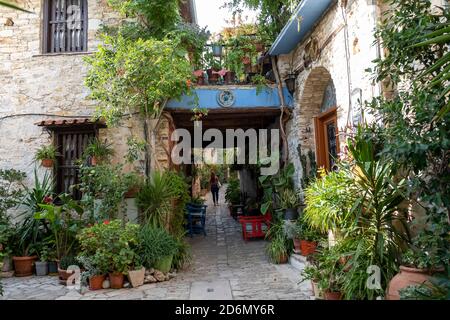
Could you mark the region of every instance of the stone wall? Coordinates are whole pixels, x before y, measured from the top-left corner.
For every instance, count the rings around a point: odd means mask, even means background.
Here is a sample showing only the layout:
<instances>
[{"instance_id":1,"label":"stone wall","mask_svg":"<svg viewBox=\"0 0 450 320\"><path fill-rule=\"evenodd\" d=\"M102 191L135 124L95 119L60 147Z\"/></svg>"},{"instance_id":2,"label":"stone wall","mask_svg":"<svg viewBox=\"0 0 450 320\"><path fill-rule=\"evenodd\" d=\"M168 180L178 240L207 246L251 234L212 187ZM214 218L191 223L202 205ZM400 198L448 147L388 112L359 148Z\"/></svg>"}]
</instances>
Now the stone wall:
<instances>
[{"instance_id":1,"label":"stone wall","mask_svg":"<svg viewBox=\"0 0 450 320\"><path fill-rule=\"evenodd\" d=\"M83 59L94 52L100 42L98 31L102 24L109 25L116 24L120 16L107 5L107 0L88 0L88 51L81 53L51 54L42 54L41 42L42 26L42 8L43 0L29 0L27 1L17 1L17 4L33 12L31 14L0 7L0 77L1 81L0 92L0 168L15 168L26 172L30 183L33 176L35 151L42 145L51 143L51 136L34 123L46 119L56 119L62 116L90 116L95 108L95 102L88 98L89 91L84 85L84 79L87 69ZM142 137L143 133L141 119L135 118L124 122L121 127L101 130L100 137L113 144L116 151L115 163L122 161L127 148L126 143L128 136ZM157 156L166 168L167 162L159 147ZM161 136L167 140L168 132L161 131ZM163 130L167 130L167 124L163 124Z\"/></svg>"},{"instance_id":2,"label":"stone wall","mask_svg":"<svg viewBox=\"0 0 450 320\"><path fill-rule=\"evenodd\" d=\"M380 90L379 85L372 85L370 74L364 71L372 66L371 61L377 58L378 49L372 45L374 41L373 32L379 14L380 6L371 4L374 1L349 1L347 7L344 11L348 25L348 37L346 32L344 16L341 7L337 4L331 7L309 35L289 54L280 56L278 64L283 79L293 71L298 74L293 115L287 126L290 155L290 159L296 167L298 178L295 182L299 185L303 173L299 150L305 157L309 150L316 151L314 131L314 117L319 114L325 90L329 82L333 82L336 93L339 132L344 132L347 124L352 123L353 116L358 99L362 101L371 99L379 94ZM344 147L345 137L340 134L341 151ZM349 108L351 100L353 109Z\"/></svg>"}]
</instances>

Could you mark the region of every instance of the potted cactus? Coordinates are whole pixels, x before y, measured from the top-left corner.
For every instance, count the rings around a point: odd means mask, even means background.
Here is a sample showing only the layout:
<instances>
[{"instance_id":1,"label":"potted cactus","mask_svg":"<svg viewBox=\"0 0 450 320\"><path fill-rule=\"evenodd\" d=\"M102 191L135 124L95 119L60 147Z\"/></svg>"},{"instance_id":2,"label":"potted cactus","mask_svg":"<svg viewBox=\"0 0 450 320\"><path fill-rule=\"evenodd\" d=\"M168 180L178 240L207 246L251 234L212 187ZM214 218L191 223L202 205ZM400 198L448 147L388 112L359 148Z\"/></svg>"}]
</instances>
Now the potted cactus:
<instances>
[{"instance_id":1,"label":"potted cactus","mask_svg":"<svg viewBox=\"0 0 450 320\"><path fill-rule=\"evenodd\" d=\"M46 168L52 168L56 159L59 154L56 147L52 145L47 145L49 146L43 146L37 150L35 157L36 162L37 161L41 161L41 165Z\"/></svg>"}]
</instances>

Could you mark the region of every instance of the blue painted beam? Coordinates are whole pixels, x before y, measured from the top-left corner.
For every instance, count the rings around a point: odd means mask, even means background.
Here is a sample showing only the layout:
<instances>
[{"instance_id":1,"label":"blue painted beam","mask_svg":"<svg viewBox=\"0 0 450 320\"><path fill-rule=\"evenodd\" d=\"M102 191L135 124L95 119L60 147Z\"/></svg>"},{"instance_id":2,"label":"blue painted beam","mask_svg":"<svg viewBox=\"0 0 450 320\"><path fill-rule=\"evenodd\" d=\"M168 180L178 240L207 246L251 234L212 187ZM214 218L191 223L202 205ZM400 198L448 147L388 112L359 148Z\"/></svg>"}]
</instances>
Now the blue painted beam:
<instances>
[{"instance_id":1,"label":"blue painted beam","mask_svg":"<svg viewBox=\"0 0 450 320\"><path fill-rule=\"evenodd\" d=\"M336 0L302 0L289 21L285 26L273 44L269 52L270 55L275 56L282 54L287 54L293 50L304 38L312 29L321 18L326 11Z\"/></svg>"},{"instance_id":2,"label":"blue painted beam","mask_svg":"<svg viewBox=\"0 0 450 320\"><path fill-rule=\"evenodd\" d=\"M193 94L189 96L184 96L179 100L171 99L166 106L167 109L183 109L188 110L196 107L210 109L223 109L218 100L218 95L225 90L228 90L232 92L235 100L233 105L226 109L253 108L278 108L281 104L276 86L269 86L263 89L257 94L256 86L207 86L203 87L197 87L193 90ZM284 86L283 90L286 106L293 107L293 98Z\"/></svg>"}]
</instances>

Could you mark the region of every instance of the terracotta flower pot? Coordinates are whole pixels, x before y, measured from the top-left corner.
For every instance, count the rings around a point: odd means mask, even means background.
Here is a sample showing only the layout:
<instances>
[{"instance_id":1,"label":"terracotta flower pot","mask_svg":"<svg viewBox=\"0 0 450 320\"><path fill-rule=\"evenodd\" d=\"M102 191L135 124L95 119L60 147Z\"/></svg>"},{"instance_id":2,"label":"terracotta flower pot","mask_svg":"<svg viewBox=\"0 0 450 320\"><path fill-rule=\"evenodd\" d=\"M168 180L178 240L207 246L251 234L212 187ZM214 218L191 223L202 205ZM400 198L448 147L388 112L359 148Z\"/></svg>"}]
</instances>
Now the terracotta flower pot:
<instances>
[{"instance_id":1,"label":"terracotta flower pot","mask_svg":"<svg viewBox=\"0 0 450 320\"><path fill-rule=\"evenodd\" d=\"M322 300L324 299L324 296L318 285L318 283L314 281L311 281L312 289L315 299Z\"/></svg>"},{"instance_id":2,"label":"terracotta flower pot","mask_svg":"<svg viewBox=\"0 0 450 320\"><path fill-rule=\"evenodd\" d=\"M61 269L58 265L58 274L60 282L66 284L66 282L69 278L72 275L66 271L68 270Z\"/></svg>"},{"instance_id":3,"label":"terracotta flower pot","mask_svg":"<svg viewBox=\"0 0 450 320\"><path fill-rule=\"evenodd\" d=\"M326 291L325 290L324 295L325 300L342 300L342 293L340 292L336 292Z\"/></svg>"},{"instance_id":4,"label":"terracotta flower pot","mask_svg":"<svg viewBox=\"0 0 450 320\"><path fill-rule=\"evenodd\" d=\"M97 166L95 165L99 164L100 161L97 157L93 156L91 158L91 165L93 166Z\"/></svg>"},{"instance_id":5,"label":"terracotta flower pot","mask_svg":"<svg viewBox=\"0 0 450 320\"><path fill-rule=\"evenodd\" d=\"M131 188L125 193L124 197L128 199L132 198L136 198L136 196L139 192L140 191L138 187L133 187Z\"/></svg>"},{"instance_id":6,"label":"terracotta flower pot","mask_svg":"<svg viewBox=\"0 0 450 320\"><path fill-rule=\"evenodd\" d=\"M229 85L234 83L235 82L235 78L236 76L235 72L229 71L228 70L225 74L224 79L225 84Z\"/></svg>"},{"instance_id":7,"label":"terracotta flower pot","mask_svg":"<svg viewBox=\"0 0 450 320\"><path fill-rule=\"evenodd\" d=\"M261 52L265 51L265 47L264 44L260 43L256 43L255 46L257 52Z\"/></svg>"},{"instance_id":8,"label":"terracotta flower pot","mask_svg":"<svg viewBox=\"0 0 450 320\"><path fill-rule=\"evenodd\" d=\"M24 277L33 275L33 270L34 262L37 258L37 256L29 256L25 257L13 257L13 261L15 270L15 275L18 277Z\"/></svg>"},{"instance_id":9,"label":"terracotta flower pot","mask_svg":"<svg viewBox=\"0 0 450 320\"><path fill-rule=\"evenodd\" d=\"M124 281L124 277L123 273L109 273L109 275L110 285L112 289L119 289L123 288Z\"/></svg>"},{"instance_id":10,"label":"terracotta flower pot","mask_svg":"<svg viewBox=\"0 0 450 320\"><path fill-rule=\"evenodd\" d=\"M296 254L300 254L301 252L301 240L296 238L294 238L293 241L294 247L294 251Z\"/></svg>"},{"instance_id":11,"label":"terracotta flower pot","mask_svg":"<svg viewBox=\"0 0 450 320\"><path fill-rule=\"evenodd\" d=\"M342 270L345 272L349 272L351 269L351 264L347 265L348 261L353 257L349 256L344 256L339 258L339 263L343 266L347 266Z\"/></svg>"},{"instance_id":12,"label":"terracotta flower pot","mask_svg":"<svg viewBox=\"0 0 450 320\"><path fill-rule=\"evenodd\" d=\"M317 246L317 242L313 242L304 240L301 240L301 245L300 243L301 249L301 254L304 256L308 256L314 254L316 251Z\"/></svg>"},{"instance_id":13,"label":"terracotta flower pot","mask_svg":"<svg viewBox=\"0 0 450 320\"><path fill-rule=\"evenodd\" d=\"M442 270L438 270L432 271L428 269L420 269L409 267L404 266L400 266L400 272L395 276L391 280L387 289L386 300L400 300L400 295L399 291L402 289L412 285L420 285L428 282L433 273L441 271Z\"/></svg>"},{"instance_id":14,"label":"terracotta flower pot","mask_svg":"<svg viewBox=\"0 0 450 320\"><path fill-rule=\"evenodd\" d=\"M280 264L286 264L288 262L289 258L289 256L287 255L283 255L283 257L282 255L277 263Z\"/></svg>"},{"instance_id":15,"label":"terracotta flower pot","mask_svg":"<svg viewBox=\"0 0 450 320\"><path fill-rule=\"evenodd\" d=\"M208 82L211 84L217 84L219 79L219 74L216 72L220 71L216 69L208 69L207 72L208 78Z\"/></svg>"},{"instance_id":16,"label":"terracotta flower pot","mask_svg":"<svg viewBox=\"0 0 450 320\"><path fill-rule=\"evenodd\" d=\"M43 167L48 168L52 168L54 164L54 161L51 159L43 159L41 163Z\"/></svg>"},{"instance_id":17,"label":"terracotta flower pot","mask_svg":"<svg viewBox=\"0 0 450 320\"><path fill-rule=\"evenodd\" d=\"M89 286L90 290L99 290L103 288L103 283L105 280L106 276L104 275L97 275L89 278Z\"/></svg>"},{"instance_id":18,"label":"terracotta flower pot","mask_svg":"<svg viewBox=\"0 0 450 320\"><path fill-rule=\"evenodd\" d=\"M245 58L244 56L241 60L244 65L248 65L247 66L251 64L251 60L250 58L245 56Z\"/></svg>"}]
</instances>

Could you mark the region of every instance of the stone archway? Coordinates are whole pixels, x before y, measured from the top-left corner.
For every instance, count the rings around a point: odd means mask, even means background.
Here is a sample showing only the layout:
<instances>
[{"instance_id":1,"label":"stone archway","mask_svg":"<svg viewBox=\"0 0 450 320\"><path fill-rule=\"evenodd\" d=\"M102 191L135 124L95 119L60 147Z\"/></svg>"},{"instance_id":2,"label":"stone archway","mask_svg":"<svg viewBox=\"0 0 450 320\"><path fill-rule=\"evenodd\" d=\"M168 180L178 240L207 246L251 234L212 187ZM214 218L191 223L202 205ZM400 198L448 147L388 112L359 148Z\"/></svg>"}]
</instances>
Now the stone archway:
<instances>
[{"instance_id":1,"label":"stone archway","mask_svg":"<svg viewBox=\"0 0 450 320\"><path fill-rule=\"evenodd\" d=\"M327 137L326 128L328 126L335 131L337 140L337 123L336 94L334 84L331 75L327 69L323 67L315 67L309 74L306 79L300 99L299 124L302 149L303 162L307 159L308 172L316 166L331 169L332 165L331 153L338 155L334 150L330 153ZM315 164L312 164L311 153L314 153L314 158ZM338 141L336 141L336 148L339 149Z\"/></svg>"}]
</instances>

